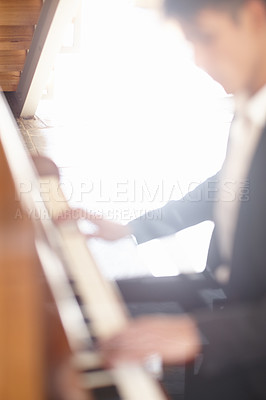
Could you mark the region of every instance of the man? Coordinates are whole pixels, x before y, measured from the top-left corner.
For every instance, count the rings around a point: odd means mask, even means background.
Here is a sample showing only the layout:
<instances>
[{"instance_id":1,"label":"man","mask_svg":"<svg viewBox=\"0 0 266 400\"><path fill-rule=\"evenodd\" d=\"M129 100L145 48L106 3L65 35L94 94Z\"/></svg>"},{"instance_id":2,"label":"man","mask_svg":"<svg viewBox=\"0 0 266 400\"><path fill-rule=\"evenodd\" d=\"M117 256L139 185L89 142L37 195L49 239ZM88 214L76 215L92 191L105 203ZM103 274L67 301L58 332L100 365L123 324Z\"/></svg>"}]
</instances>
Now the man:
<instances>
[{"instance_id":1,"label":"man","mask_svg":"<svg viewBox=\"0 0 266 400\"><path fill-rule=\"evenodd\" d=\"M232 126L226 159L220 173L205 182L181 200L168 203L161 211L161 219L141 217L125 226L116 225L107 220L95 219L99 229L97 235L109 240L115 240L132 233L139 243L158 237L170 234L207 219L213 220L216 227L211 241L207 268L223 288L227 296L227 302L223 310L200 310L178 316L162 316L144 317L132 321L123 332L100 345L108 364L142 360L155 353L160 354L164 363L184 364L194 360L200 352L204 352L204 360L198 377L193 384L196 399L266 399L266 202L266 0L164 0L165 13L180 24L187 38L194 45L196 62L202 67L229 92L236 95L236 114ZM201 334L206 337L209 344L202 347Z\"/></svg>"}]
</instances>

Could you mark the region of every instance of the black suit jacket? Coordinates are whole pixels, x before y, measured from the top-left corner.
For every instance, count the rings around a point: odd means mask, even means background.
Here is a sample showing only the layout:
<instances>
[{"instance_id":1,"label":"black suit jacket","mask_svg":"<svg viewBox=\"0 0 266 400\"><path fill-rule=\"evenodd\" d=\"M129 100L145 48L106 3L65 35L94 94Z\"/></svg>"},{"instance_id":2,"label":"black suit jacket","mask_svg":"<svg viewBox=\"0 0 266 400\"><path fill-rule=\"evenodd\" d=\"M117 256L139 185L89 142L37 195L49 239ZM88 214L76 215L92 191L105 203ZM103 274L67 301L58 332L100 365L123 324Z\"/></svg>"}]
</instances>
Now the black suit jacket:
<instances>
[{"instance_id":1,"label":"black suit jacket","mask_svg":"<svg viewBox=\"0 0 266 400\"><path fill-rule=\"evenodd\" d=\"M243 378L240 382L243 387L243 379L249 382L252 394L248 398L256 398L255 392L260 392L259 398L266 398L266 128L265 126L251 165L242 197L234 241L232 260L230 265L231 275L228 283L223 287L228 299L225 307L221 310L216 310L212 312L204 310L196 311L192 314L197 321L199 329L207 337L209 344L205 349L203 373L212 376L235 371L243 373ZM150 212L131 222L130 224L138 243L175 233L182 229L206 220L213 220L213 210L217 197L217 186L219 179L219 173L200 185L181 200L170 202L161 209ZM225 261L220 257L215 228L210 245L206 270L213 274L218 266Z\"/></svg>"}]
</instances>

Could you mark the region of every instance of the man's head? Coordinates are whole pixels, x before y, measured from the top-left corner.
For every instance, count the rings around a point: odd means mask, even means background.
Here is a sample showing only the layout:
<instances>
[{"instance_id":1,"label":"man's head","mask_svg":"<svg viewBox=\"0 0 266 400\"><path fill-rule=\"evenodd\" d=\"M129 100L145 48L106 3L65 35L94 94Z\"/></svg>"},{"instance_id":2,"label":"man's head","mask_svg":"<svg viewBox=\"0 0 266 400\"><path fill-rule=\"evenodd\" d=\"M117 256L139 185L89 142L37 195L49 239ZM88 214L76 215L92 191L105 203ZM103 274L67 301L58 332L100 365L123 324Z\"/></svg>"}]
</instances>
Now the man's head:
<instances>
[{"instance_id":1,"label":"man's head","mask_svg":"<svg viewBox=\"0 0 266 400\"><path fill-rule=\"evenodd\" d=\"M212 77L223 85L227 92L234 93L246 90L251 95L266 83L266 0L164 0L164 8L167 15L178 20L188 39L194 46L196 63L208 72Z\"/></svg>"}]
</instances>

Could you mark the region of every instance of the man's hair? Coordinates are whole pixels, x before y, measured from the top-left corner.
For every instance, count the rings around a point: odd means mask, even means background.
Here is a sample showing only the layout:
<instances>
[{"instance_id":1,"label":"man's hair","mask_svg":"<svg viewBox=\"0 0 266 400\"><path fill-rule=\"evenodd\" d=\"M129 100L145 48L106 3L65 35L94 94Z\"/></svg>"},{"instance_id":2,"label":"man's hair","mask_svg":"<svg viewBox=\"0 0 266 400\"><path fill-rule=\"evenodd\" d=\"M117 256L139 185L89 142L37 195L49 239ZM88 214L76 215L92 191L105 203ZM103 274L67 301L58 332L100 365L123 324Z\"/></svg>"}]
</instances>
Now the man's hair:
<instances>
[{"instance_id":1,"label":"man's hair","mask_svg":"<svg viewBox=\"0 0 266 400\"><path fill-rule=\"evenodd\" d=\"M164 11L166 15L170 17L181 17L188 18L196 15L200 10L209 8L216 9L226 10L231 11L235 11L245 3L250 0L164 0L163 5ZM260 0L261 2L266 4L266 0Z\"/></svg>"}]
</instances>

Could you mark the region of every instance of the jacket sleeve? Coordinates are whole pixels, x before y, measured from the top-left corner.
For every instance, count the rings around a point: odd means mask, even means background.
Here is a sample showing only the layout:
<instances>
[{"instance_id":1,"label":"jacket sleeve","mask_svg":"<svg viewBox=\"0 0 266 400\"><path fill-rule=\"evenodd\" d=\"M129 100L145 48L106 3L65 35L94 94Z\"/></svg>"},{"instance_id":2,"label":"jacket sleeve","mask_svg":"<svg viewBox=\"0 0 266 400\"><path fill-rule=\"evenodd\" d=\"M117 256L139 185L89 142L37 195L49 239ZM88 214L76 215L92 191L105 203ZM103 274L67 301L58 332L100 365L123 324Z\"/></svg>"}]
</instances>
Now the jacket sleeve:
<instances>
[{"instance_id":1,"label":"jacket sleeve","mask_svg":"<svg viewBox=\"0 0 266 400\"><path fill-rule=\"evenodd\" d=\"M140 217L130 222L129 225L138 243L138 244L157 238L170 235L190 226L195 225L206 220L213 220L213 205L216 199L217 194L218 174L216 174L199 185L180 200L174 200L170 201L163 207L146 213Z\"/></svg>"},{"instance_id":2,"label":"jacket sleeve","mask_svg":"<svg viewBox=\"0 0 266 400\"><path fill-rule=\"evenodd\" d=\"M196 320L199 330L208 343L204 348L204 361L202 367L202 373L206 375L216 375L229 370L234 370L240 368L249 368L253 365L258 365L266 361L266 296L262 300L252 303L229 306L223 310L219 310L212 312L203 310L193 314L194 321Z\"/></svg>"}]
</instances>

